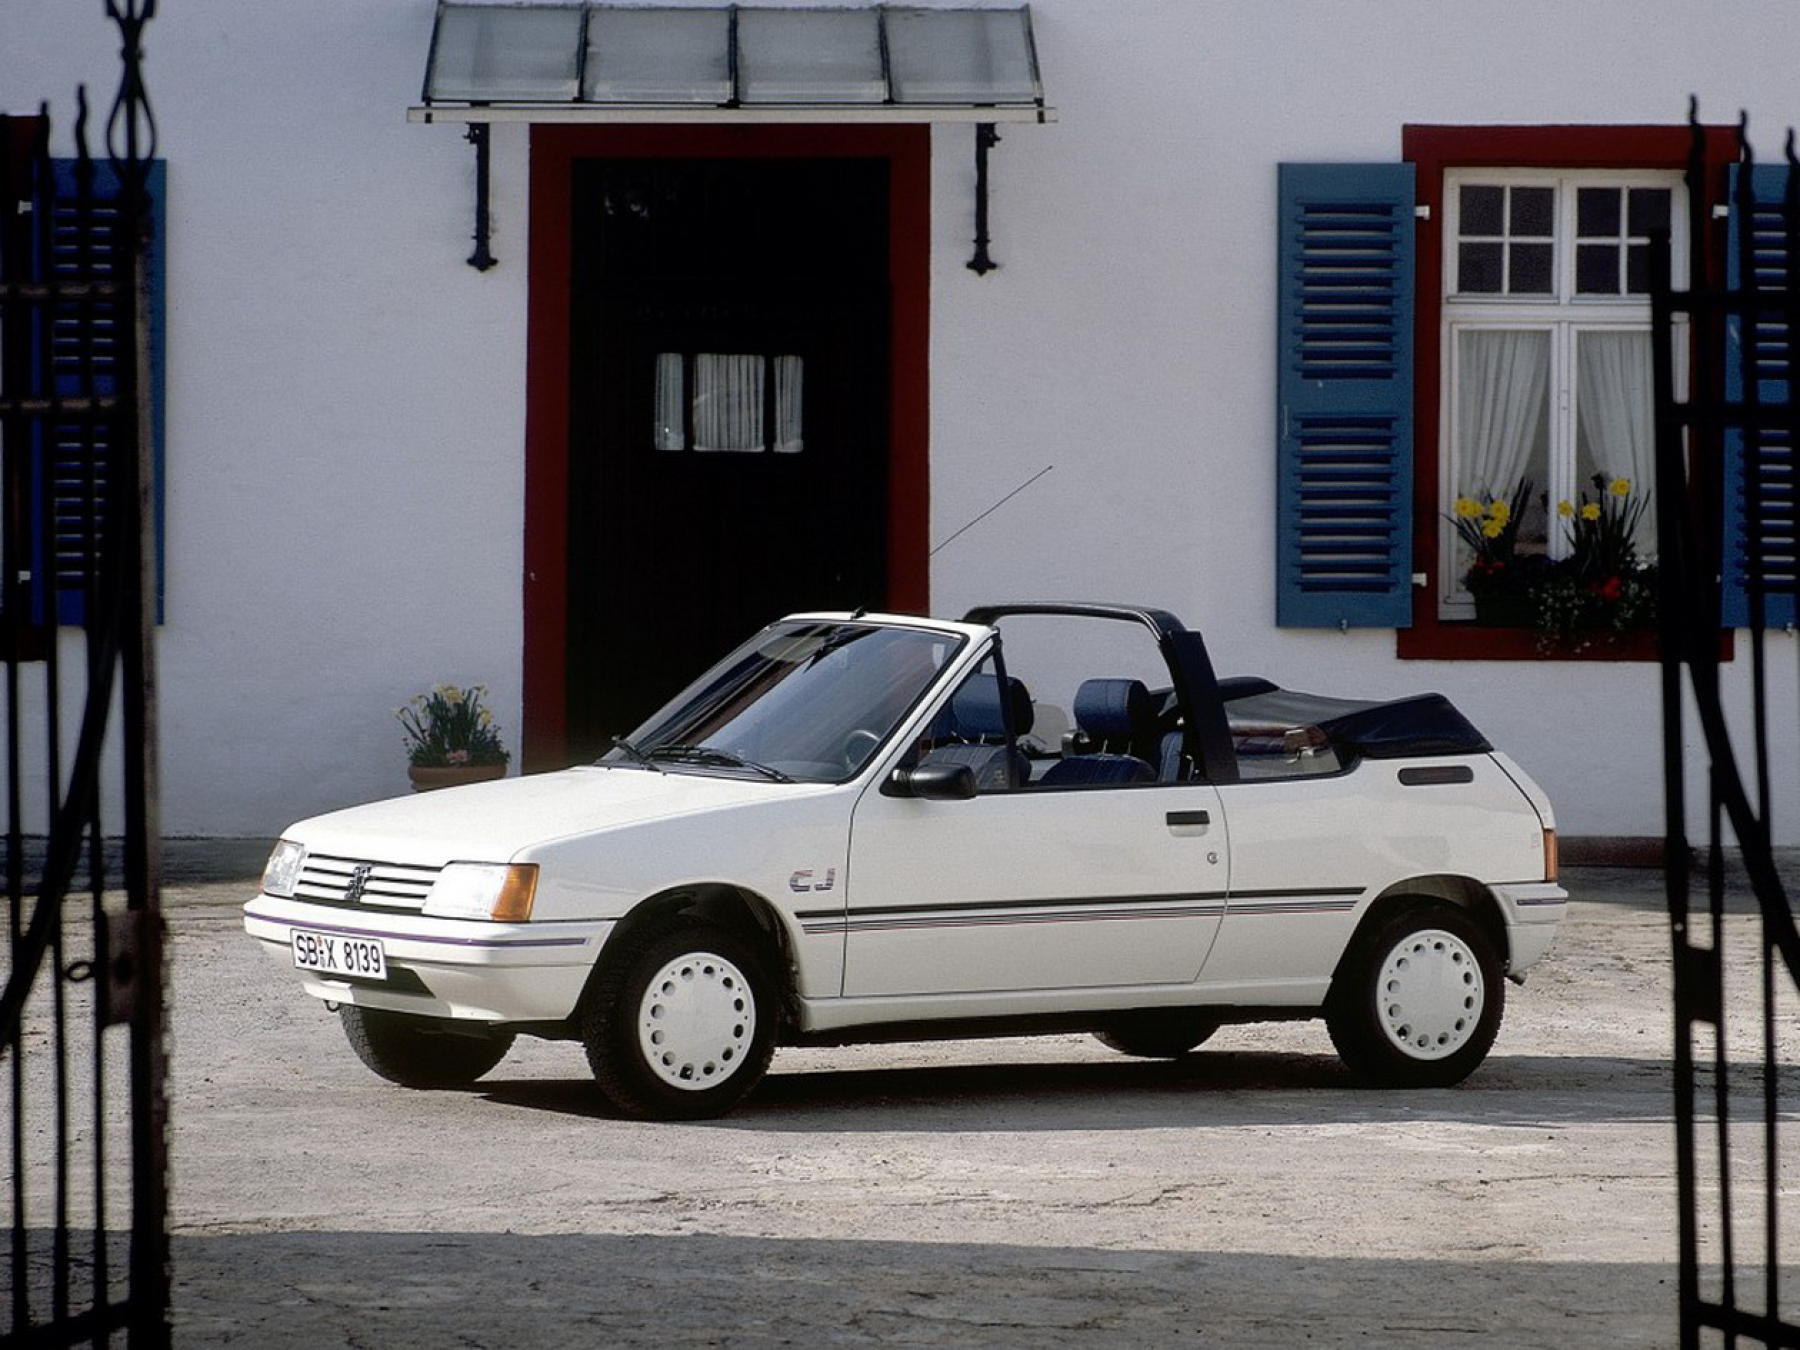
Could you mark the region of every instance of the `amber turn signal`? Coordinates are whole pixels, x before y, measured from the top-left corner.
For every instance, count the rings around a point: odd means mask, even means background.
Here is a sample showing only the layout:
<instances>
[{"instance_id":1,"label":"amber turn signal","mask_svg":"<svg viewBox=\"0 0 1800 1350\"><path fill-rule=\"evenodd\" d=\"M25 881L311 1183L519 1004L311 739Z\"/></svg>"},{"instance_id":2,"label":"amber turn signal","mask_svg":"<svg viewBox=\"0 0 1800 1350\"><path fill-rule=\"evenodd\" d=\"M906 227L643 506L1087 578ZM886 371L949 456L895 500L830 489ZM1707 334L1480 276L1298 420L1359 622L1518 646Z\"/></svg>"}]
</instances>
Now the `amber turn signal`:
<instances>
[{"instance_id":1,"label":"amber turn signal","mask_svg":"<svg viewBox=\"0 0 1800 1350\"><path fill-rule=\"evenodd\" d=\"M494 902L492 919L502 922L526 922L531 916L539 870L537 864L513 864L506 869L506 877Z\"/></svg>"}]
</instances>

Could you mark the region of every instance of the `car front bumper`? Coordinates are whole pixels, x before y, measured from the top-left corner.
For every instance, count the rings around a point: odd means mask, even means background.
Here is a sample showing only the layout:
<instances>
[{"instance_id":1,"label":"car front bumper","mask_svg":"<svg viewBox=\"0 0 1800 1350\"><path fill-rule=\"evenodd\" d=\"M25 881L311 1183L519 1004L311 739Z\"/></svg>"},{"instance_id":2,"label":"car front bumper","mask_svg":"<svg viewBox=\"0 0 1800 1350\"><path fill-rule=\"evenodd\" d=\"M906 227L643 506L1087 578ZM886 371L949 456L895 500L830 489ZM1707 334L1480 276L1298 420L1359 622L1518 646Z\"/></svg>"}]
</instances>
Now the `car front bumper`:
<instances>
[{"instance_id":1,"label":"car front bumper","mask_svg":"<svg viewBox=\"0 0 1800 1350\"><path fill-rule=\"evenodd\" d=\"M429 1016L493 1023L556 1022L571 1016L613 921L505 923L449 919L321 905L262 894L245 906L245 927L277 964L297 977L308 994L324 1000ZM296 968L292 937L296 931L381 942L388 974L380 981Z\"/></svg>"}]
</instances>

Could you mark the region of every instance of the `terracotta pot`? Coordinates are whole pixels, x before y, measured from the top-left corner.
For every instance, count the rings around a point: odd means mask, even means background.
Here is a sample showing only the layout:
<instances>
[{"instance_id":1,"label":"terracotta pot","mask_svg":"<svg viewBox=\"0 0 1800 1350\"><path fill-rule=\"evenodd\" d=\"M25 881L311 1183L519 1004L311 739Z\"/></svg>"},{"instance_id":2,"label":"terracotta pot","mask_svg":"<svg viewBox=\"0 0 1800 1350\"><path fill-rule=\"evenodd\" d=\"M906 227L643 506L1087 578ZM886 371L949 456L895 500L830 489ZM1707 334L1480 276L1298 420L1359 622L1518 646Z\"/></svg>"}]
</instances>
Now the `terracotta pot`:
<instances>
[{"instance_id":1,"label":"terracotta pot","mask_svg":"<svg viewBox=\"0 0 1800 1350\"><path fill-rule=\"evenodd\" d=\"M408 767L408 775L415 793L499 779L506 775L507 764L494 764L433 766L412 765Z\"/></svg>"}]
</instances>

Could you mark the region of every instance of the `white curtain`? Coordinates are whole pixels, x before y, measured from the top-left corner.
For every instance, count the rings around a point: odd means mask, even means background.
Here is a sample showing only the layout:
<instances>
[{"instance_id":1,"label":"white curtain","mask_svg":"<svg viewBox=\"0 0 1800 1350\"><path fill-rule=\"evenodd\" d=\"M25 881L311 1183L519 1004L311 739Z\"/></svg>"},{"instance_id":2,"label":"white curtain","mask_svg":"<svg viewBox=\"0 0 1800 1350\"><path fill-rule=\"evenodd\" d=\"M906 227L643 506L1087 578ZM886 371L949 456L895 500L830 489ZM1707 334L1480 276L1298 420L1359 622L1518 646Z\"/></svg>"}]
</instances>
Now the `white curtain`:
<instances>
[{"instance_id":1,"label":"white curtain","mask_svg":"<svg viewBox=\"0 0 1800 1350\"><path fill-rule=\"evenodd\" d=\"M691 401L694 451L758 453L768 448L764 435L766 369L772 363L775 400L773 451L792 455L803 450L803 357L789 355L766 358L760 354L699 353L694 357ZM689 397L682 353L658 353L655 371L654 445L659 451L680 451L685 449L683 416Z\"/></svg>"},{"instance_id":2,"label":"white curtain","mask_svg":"<svg viewBox=\"0 0 1800 1350\"><path fill-rule=\"evenodd\" d=\"M655 410L654 445L658 451L680 451L685 448L683 408L685 393L683 358L680 353L658 353L655 376Z\"/></svg>"},{"instance_id":3,"label":"white curtain","mask_svg":"<svg viewBox=\"0 0 1800 1350\"><path fill-rule=\"evenodd\" d=\"M693 399L694 449L698 452L760 452L765 448L763 429L764 393L764 361L762 355L702 353L695 357L695 387Z\"/></svg>"},{"instance_id":4,"label":"white curtain","mask_svg":"<svg viewBox=\"0 0 1800 1350\"><path fill-rule=\"evenodd\" d=\"M1641 332L1588 331L1578 334L1576 353L1577 376L1576 407L1581 455L1576 490L1592 489L1587 477L1598 472L1610 481L1622 478L1630 482L1632 501L1645 501L1654 473L1652 368L1650 334ZM1654 557L1656 550L1654 509L1647 505L1637 524L1636 539L1640 557Z\"/></svg>"},{"instance_id":5,"label":"white curtain","mask_svg":"<svg viewBox=\"0 0 1800 1350\"><path fill-rule=\"evenodd\" d=\"M1458 340L1458 390L1455 494L1463 495L1489 494L1506 499L1534 466L1537 490L1546 488L1545 476L1550 336L1547 330L1462 330Z\"/></svg>"},{"instance_id":6,"label":"white curtain","mask_svg":"<svg viewBox=\"0 0 1800 1350\"><path fill-rule=\"evenodd\" d=\"M791 355L774 357L776 397L774 450L778 453L799 453L803 448L802 425L803 391L803 358Z\"/></svg>"}]
</instances>

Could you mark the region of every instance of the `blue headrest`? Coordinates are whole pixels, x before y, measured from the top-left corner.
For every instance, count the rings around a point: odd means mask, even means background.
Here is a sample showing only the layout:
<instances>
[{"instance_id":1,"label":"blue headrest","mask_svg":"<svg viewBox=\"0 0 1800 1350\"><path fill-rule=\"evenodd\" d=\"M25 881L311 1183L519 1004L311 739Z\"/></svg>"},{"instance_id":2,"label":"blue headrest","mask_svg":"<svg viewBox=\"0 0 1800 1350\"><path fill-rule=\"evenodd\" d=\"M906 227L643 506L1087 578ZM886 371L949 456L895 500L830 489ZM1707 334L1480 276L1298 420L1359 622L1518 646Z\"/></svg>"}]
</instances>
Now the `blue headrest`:
<instances>
[{"instance_id":1,"label":"blue headrest","mask_svg":"<svg viewBox=\"0 0 1800 1350\"><path fill-rule=\"evenodd\" d=\"M1148 729L1155 715L1148 689L1142 682L1134 679L1090 679L1082 683L1076 694L1073 711L1076 724L1091 736L1104 739L1139 737Z\"/></svg>"},{"instance_id":2,"label":"blue headrest","mask_svg":"<svg viewBox=\"0 0 1800 1350\"><path fill-rule=\"evenodd\" d=\"M979 676L964 684L951 699L950 709L953 734L971 738L1001 738L1007 732L1000 702L999 686L995 680ZM1015 734L1023 736L1031 729L1034 718L1030 696L1021 680L1009 676L1006 682L1010 700Z\"/></svg>"}]
</instances>

